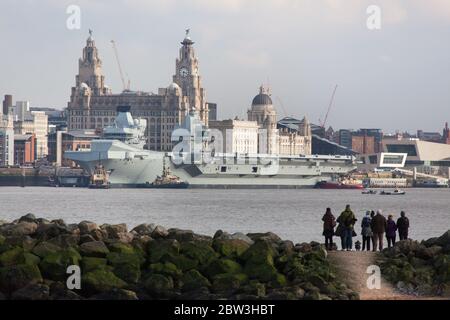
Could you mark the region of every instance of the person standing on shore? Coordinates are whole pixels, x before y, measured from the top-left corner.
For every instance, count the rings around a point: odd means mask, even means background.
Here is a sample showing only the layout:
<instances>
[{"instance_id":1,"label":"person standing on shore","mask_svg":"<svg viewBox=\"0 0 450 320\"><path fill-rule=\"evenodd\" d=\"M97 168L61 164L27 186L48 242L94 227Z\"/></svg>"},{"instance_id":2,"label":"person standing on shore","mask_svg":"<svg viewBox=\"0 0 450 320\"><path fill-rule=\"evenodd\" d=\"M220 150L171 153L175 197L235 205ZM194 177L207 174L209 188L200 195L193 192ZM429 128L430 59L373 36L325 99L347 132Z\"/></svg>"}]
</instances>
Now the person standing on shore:
<instances>
[{"instance_id":1,"label":"person standing on shore","mask_svg":"<svg viewBox=\"0 0 450 320\"><path fill-rule=\"evenodd\" d=\"M362 251L366 250L367 248L367 251L370 251L370 244L373 240L373 235L371 225L372 218L371 217L371 212L367 211L365 216L362 220L361 224L362 232L361 232L363 240L362 247Z\"/></svg>"},{"instance_id":2,"label":"person standing on shore","mask_svg":"<svg viewBox=\"0 0 450 320\"><path fill-rule=\"evenodd\" d=\"M354 227L356 220L355 216L350 207L350 205L346 205L345 209L340 215L337 220L339 224L338 228L341 227L341 233L340 231L342 250L352 251L352 241Z\"/></svg>"},{"instance_id":3,"label":"person standing on shore","mask_svg":"<svg viewBox=\"0 0 450 320\"><path fill-rule=\"evenodd\" d=\"M396 240L396 236L397 226L394 220L392 215L389 215L388 218L386 225L386 236L388 244L388 248L390 248L395 245Z\"/></svg>"},{"instance_id":4,"label":"person standing on shore","mask_svg":"<svg viewBox=\"0 0 450 320\"><path fill-rule=\"evenodd\" d=\"M403 211L401 211L401 216L397 221L397 226L399 234L399 240L407 240L408 238L409 224L409 220L406 216L406 213Z\"/></svg>"},{"instance_id":5,"label":"person standing on shore","mask_svg":"<svg viewBox=\"0 0 450 320\"><path fill-rule=\"evenodd\" d=\"M373 217L371 224L371 226L373 234L374 242L373 251L377 251L377 244L379 249L381 252L383 249L383 237L386 230L386 218L382 215L382 211L381 210L377 210L377 214Z\"/></svg>"},{"instance_id":6,"label":"person standing on shore","mask_svg":"<svg viewBox=\"0 0 450 320\"><path fill-rule=\"evenodd\" d=\"M375 215L375 211L373 210L371 210L370 214L371 222L372 224L372 221ZM372 248L375 248L375 238L373 234L373 229L372 231ZM372 230L372 225L371 228Z\"/></svg>"},{"instance_id":7,"label":"person standing on shore","mask_svg":"<svg viewBox=\"0 0 450 320\"><path fill-rule=\"evenodd\" d=\"M331 251L333 248L333 242L334 228L336 225L336 220L333 214L332 213L330 208L327 208L325 213L322 219L323 223L323 235L325 238L325 246L327 250Z\"/></svg>"}]
</instances>

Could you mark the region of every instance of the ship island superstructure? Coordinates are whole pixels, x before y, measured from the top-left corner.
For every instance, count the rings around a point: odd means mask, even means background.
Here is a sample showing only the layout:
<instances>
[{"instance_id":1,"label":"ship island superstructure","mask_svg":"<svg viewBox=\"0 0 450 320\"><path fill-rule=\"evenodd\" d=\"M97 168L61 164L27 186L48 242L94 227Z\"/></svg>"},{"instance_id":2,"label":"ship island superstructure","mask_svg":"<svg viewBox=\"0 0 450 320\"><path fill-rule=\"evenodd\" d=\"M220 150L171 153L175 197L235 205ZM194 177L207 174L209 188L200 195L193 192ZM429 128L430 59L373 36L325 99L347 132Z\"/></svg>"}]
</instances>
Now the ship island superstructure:
<instances>
[{"instance_id":1,"label":"ship island superstructure","mask_svg":"<svg viewBox=\"0 0 450 320\"><path fill-rule=\"evenodd\" d=\"M146 121L142 119L133 119L130 112L129 107L121 106L117 110L118 114L113 124L105 128L102 139L92 140L90 151L65 151L65 157L72 160L91 174L95 171L95 167L100 162L109 174L109 181L112 187L136 187L151 184L168 169L171 173L192 188L198 187L211 188L291 188L314 187L318 182L332 180L339 176L343 176L356 169L355 158L350 156L306 155L246 154L218 152L211 147L207 132L196 110L191 110L186 116L183 124L179 126L172 136L174 147L171 152L144 150Z\"/></svg>"}]
</instances>

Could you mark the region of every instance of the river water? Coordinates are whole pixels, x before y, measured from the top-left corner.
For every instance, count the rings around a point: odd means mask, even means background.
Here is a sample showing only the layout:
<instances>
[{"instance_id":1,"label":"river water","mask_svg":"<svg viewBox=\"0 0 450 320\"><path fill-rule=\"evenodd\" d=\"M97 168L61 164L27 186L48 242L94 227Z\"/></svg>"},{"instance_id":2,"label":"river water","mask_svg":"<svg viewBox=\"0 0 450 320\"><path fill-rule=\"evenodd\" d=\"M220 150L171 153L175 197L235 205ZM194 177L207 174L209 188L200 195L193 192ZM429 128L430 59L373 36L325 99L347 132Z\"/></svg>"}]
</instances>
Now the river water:
<instances>
[{"instance_id":1,"label":"river water","mask_svg":"<svg viewBox=\"0 0 450 320\"><path fill-rule=\"evenodd\" d=\"M141 223L156 223L169 228L173 227L192 230L197 233L212 235L219 229L230 232L259 232L272 231L284 239L289 239L297 242L321 240L322 224L321 219L326 207L330 207L336 216L342 211L348 202L359 219L356 231L360 232L359 223L366 210L382 209L385 215L392 214L397 218L401 210L405 210L411 222L410 237L419 240L441 235L450 228L450 189L407 189L407 195L401 196L362 195L358 190L323 190L311 189L289 190L244 190L190 189L177 190L163 189L124 189L94 190L81 188L19 187L0 187L0 219L11 221L27 213L32 213L39 217L50 219L62 218L69 223L91 220L97 223L126 223L130 229Z\"/></svg>"}]
</instances>

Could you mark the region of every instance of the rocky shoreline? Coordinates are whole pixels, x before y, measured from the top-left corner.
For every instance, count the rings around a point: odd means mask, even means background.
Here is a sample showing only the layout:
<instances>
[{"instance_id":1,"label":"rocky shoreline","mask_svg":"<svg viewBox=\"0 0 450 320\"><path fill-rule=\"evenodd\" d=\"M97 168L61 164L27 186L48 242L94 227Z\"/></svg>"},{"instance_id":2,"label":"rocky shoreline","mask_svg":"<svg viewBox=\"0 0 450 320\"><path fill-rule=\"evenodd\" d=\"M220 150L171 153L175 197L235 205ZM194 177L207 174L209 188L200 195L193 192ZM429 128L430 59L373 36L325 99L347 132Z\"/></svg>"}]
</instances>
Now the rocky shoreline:
<instances>
[{"instance_id":1,"label":"rocky shoreline","mask_svg":"<svg viewBox=\"0 0 450 320\"><path fill-rule=\"evenodd\" d=\"M395 246L389 249L385 249L379 261L383 275L396 286L399 291L406 294L420 296L435 296L450 297L450 230L441 236L436 238L432 238L421 242L408 240L397 242Z\"/></svg>"},{"instance_id":2,"label":"rocky shoreline","mask_svg":"<svg viewBox=\"0 0 450 320\"><path fill-rule=\"evenodd\" d=\"M83 221L77 224L67 224L62 220L51 221L28 214L13 222L0 222L0 299L27 300L116 300L183 299L189 300L206 299L257 300L271 299L345 300L358 299L358 295L337 278L327 258L327 252L321 244L315 242L298 244L282 239L273 233L231 234L218 230L213 237L196 234L190 230L170 229L152 224L142 224L129 231L125 224L104 224L100 226L93 222ZM67 286L68 266L80 266L81 276L81 288L69 290Z\"/></svg>"}]
</instances>

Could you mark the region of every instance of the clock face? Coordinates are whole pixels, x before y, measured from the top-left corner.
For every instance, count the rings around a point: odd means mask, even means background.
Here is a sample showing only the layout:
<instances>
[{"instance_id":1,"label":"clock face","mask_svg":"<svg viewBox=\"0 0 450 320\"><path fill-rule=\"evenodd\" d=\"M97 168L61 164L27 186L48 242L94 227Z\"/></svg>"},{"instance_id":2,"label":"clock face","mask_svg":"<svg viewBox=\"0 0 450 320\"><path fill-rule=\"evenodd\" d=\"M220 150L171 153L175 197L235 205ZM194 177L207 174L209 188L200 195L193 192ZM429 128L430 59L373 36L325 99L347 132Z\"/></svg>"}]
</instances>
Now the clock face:
<instances>
[{"instance_id":1,"label":"clock face","mask_svg":"<svg viewBox=\"0 0 450 320\"><path fill-rule=\"evenodd\" d=\"M185 77L189 75L189 70L188 72L187 68L184 67L180 69L180 75L183 77Z\"/></svg>"}]
</instances>

